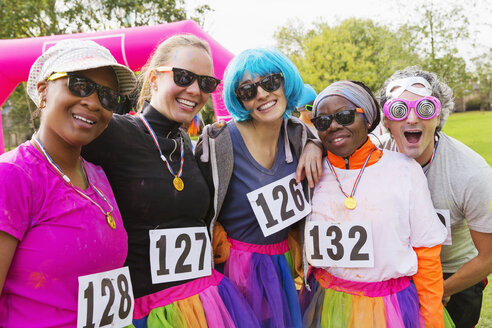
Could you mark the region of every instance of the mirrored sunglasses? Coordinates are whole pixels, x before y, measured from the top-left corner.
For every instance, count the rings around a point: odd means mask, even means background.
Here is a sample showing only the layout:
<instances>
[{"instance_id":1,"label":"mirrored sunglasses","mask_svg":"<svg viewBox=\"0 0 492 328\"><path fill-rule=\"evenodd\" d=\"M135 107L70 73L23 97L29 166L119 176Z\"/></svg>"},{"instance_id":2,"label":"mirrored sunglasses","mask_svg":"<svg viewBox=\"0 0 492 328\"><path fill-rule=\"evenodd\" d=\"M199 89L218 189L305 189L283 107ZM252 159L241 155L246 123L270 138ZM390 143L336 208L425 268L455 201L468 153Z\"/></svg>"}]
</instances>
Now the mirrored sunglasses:
<instances>
[{"instance_id":1,"label":"mirrored sunglasses","mask_svg":"<svg viewBox=\"0 0 492 328\"><path fill-rule=\"evenodd\" d=\"M116 111L121 101L121 97L119 93L112 89L107 87L102 86L87 78L83 76L70 72L61 72L59 73L53 73L48 77L47 81L52 81L61 78L68 77L67 86L69 90L74 96L81 97L86 97L90 96L93 92L97 90L98 98L102 106L106 109L110 111Z\"/></svg>"},{"instance_id":2,"label":"mirrored sunglasses","mask_svg":"<svg viewBox=\"0 0 492 328\"><path fill-rule=\"evenodd\" d=\"M399 98L395 98L388 101L384 104L383 109L385 117L391 120L398 121L406 119L408 117L411 108L414 108L416 115L421 119L428 120L433 118L440 114L441 110L441 105L440 100L432 96L428 96L412 101L407 100Z\"/></svg>"},{"instance_id":3,"label":"mirrored sunglasses","mask_svg":"<svg viewBox=\"0 0 492 328\"><path fill-rule=\"evenodd\" d=\"M198 85L201 91L206 93L210 93L214 92L218 85L220 84L221 80L211 76L203 75L198 75L192 72L185 69L165 66L161 66L156 68L157 71L162 72L168 72L172 71L175 84L181 87L187 87L191 85L195 80L198 80Z\"/></svg>"},{"instance_id":4,"label":"mirrored sunglasses","mask_svg":"<svg viewBox=\"0 0 492 328\"><path fill-rule=\"evenodd\" d=\"M248 101L256 97L257 93L257 87L260 86L267 92L272 92L277 90L281 86L283 78L283 73L274 73L276 74L271 74L264 77L259 81L254 83L250 83L242 85L236 88L235 93L237 98L241 101Z\"/></svg>"},{"instance_id":5,"label":"mirrored sunglasses","mask_svg":"<svg viewBox=\"0 0 492 328\"><path fill-rule=\"evenodd\" d=\"M338 112L334 114L328 115L323 114L311 119L311 121L315 127L319 131L326 131L331 125L334 119L338 124L345 126L350 125L354 123L357 112L362 113L364 111L360 108L356 108L354 109L348 109Z\"/></svg>"}]
</instances>

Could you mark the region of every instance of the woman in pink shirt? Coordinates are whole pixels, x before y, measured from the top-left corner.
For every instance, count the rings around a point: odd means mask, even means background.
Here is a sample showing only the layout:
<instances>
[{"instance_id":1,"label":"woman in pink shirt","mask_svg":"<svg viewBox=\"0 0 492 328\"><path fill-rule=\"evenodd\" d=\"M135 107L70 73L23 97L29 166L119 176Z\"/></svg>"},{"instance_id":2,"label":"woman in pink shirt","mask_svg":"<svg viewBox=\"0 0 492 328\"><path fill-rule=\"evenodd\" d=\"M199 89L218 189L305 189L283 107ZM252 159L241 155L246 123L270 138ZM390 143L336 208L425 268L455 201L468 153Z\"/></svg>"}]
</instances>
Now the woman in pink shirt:
<instances>
[{"instance_id":1,"label":"woman in pink shirt","mask_svg":"<svg viewBox=\"0 0 492 328\"><path fill-rule=\"evenodd\" d=\"M0 156L0 327L73 327L77 325L77 313L85 304L87 315L80 319L93 321L99 304L94 301L101 292L93 288L99 283L104 293L116 293L120 308L120 317L131 312L130 278L119 274L118 284L92 280L79 296L79 278L96 273L102 273L122 267L127 253L127 236L110 186L101 168L83 160L80 156L81 148L99 136L107 126L123 95L130 93L136 84L133 72L125 66L118 64L108 50L92 41L62 40L42 54L32 66L27 86L28 94L41 111L41 121L39 129L32 138L15 149ZM101 318L113 320L118 314L117 310L115 315Z\"/></svg>"}]
</instances>

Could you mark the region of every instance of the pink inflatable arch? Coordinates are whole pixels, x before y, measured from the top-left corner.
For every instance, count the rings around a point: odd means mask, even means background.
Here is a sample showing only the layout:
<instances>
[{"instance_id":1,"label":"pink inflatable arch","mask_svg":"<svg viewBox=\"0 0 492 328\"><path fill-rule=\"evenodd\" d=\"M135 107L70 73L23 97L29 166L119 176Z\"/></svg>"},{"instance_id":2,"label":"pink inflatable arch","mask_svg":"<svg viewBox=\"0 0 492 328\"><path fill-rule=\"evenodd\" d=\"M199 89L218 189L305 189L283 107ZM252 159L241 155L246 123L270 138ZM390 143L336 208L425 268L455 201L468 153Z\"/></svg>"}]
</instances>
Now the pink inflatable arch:
<instances>
[{"instance_id":1,"label":"pink inflatable arch","mask_svg":"<svg viewBox=\"0 0 492 328\"><path fill-rule=\"evenodd\" d=\"M209 42L212 52L215 73L216 77L222 79L226 66L234 55L226 49L202 30L197 23L191 20L152 26L139 27L92 33L85 33L23 39L0 40L0 106L3 104L19 83L27 80L31 66L40 55L59 40L69 38L91 39L108 48L119 63L127 65L134 71L139 71L145 63L157 44L175 34L184 33L191 33ZM212 99L216 118L227 120L231 118L224 105L222 95L222 83L212 95ZM3 132L0 136L0 154L4 152ZM0 114L0 131L3 131L1 119Z\"/></svg>"}]
</instances>

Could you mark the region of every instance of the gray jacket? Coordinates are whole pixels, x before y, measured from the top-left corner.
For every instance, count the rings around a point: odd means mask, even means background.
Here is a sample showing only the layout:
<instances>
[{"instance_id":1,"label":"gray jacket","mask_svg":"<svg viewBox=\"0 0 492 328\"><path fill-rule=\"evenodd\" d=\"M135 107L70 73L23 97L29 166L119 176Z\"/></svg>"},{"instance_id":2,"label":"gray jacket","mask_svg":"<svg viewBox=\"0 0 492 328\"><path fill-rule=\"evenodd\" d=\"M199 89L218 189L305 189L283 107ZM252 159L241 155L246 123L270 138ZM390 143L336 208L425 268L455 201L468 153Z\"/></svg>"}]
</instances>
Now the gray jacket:
<instances>
[{"instance_id":1,"label":"gray jacket","mask_svg":"<svg viewBox=\"0 0 492 328\"><path fill-rule=\"evenodd\" d=\"M232 121L228 123L221 122L206 126L195 148L195 156L202 172L209 186L212 196L207 221L209 225L209 231L211 239L213 238L213 230L225 198L233 171L234 161L232 140L226 124L235 124ZM283 121L284 127L284 143L286 157L285 160L288 164L293 161L290 144L292 147L298 159L302 151L308 141L312 141L321 148L321 142L316 138L305 124L297 118L292 117ZM303 181L303 189L307 199L310 202L312 191L308 186L307 181ZM304 239L303 233L304 219L301 222L301 240Z\"/></svg>"}]
</instances>

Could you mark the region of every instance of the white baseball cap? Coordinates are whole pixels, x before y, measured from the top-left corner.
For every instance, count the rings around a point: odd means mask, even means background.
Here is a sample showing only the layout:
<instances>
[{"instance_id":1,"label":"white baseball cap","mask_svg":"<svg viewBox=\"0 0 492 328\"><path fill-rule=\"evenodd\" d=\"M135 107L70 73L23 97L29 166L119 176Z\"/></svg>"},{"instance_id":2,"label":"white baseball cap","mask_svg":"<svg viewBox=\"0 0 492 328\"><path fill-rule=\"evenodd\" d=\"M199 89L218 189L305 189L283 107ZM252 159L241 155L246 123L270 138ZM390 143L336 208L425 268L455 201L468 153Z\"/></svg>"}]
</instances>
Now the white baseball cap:
<instances>
[{"instance_id":1,"label":"white baseball cap","mask_svg":"<svg viewBox=\"0 0 492 328\"><path fill-rule=\"evenodd\" d=\"M46 80L52 73L81 71L91 69L102 67L112 67L117 78L119 93L123 95L129 94L136 86L136 79L135 75L131 69L124 65L119 64L111 54L109 50L93 41L89 40L75 39L66 39L58 42L39 57L32 66L30 72L27 84L27 92L36 105L39 106L40 101L37 89L37 84L41 81Z\"/></svg>"}]
</instances>

